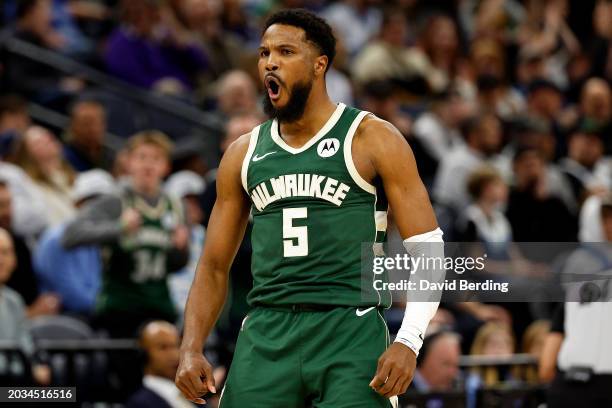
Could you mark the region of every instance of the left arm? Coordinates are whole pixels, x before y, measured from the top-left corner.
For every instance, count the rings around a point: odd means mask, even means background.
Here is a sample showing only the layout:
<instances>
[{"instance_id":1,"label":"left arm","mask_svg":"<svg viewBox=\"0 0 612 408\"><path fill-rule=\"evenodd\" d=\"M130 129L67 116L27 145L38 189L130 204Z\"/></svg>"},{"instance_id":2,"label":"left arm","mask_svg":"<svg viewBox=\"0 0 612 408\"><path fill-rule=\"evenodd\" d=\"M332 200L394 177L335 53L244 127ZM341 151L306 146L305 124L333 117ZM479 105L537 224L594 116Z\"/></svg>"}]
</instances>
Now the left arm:
<instances>
[{"instance_id":1,"label":"left arm","mask_svg":"<svg viewBox=\"0 0 612 408\"><path fill-rule=\"evenodd\" d=\"M424 252L431 253L431 242L438 244L438 250L429 256L439 256L442 234L438 227L434 212L427 192L418 174L415 159L410 147L398 130L389 123L369 115L362 122L355 136L352 150L356 168L365 180L372 180L377 176L381 178L395 220L407 251L411 254ZM379 359L376 374L370 384L379 394L389 397L403 393L411 383L416 367L416 358L422 342L422 338L429 322L435 313L439 304L438 300L426 302L408 302L402 326L395 341Z\"/></svg>"}]
</instances>

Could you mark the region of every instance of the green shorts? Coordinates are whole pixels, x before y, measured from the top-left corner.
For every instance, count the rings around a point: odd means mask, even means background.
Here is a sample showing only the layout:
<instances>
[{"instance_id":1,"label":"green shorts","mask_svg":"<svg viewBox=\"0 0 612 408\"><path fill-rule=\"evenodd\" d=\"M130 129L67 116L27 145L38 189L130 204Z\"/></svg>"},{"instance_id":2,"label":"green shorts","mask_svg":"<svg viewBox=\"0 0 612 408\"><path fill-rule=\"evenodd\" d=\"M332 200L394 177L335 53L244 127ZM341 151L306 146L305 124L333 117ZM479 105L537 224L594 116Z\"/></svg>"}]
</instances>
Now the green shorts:
<instances>
[{"instance_id":1,"label":"green shorts","mask_svg":"<svg viewBox=\"0 0 612 408\"><path fill-rule=\"evenodd\" d=\"M297 312L266 308L256 308L247 315L240 331L233 360L221 397L220 408L389 408L395 406L390 400L378 394L368 386L375 374L378 359L388 346L389 336L386 324L378 309L333 308L327 311Z\"/></svg>"}]
</instances>

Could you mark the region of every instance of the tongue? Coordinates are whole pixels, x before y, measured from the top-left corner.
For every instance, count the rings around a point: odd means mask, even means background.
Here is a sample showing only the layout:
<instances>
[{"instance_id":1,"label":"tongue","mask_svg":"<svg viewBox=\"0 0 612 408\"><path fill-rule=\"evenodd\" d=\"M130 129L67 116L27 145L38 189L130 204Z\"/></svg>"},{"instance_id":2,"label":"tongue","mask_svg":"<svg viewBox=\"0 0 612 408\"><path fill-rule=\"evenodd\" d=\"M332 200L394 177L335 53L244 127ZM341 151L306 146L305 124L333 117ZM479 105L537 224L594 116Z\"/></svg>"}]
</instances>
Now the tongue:
<instances>
[{"instance_id":1,"label":"tongue","mask_svg":"<svg viewBox=\"0 0 612 408\"><path fill-rule=\"evenodd\" d=\"M269 88L268 86L268 93L271 98L275 98L279 96L280 87L277 87L276 93L273 89L274 88L270 86Z\"/></svg>"}]
</instances>

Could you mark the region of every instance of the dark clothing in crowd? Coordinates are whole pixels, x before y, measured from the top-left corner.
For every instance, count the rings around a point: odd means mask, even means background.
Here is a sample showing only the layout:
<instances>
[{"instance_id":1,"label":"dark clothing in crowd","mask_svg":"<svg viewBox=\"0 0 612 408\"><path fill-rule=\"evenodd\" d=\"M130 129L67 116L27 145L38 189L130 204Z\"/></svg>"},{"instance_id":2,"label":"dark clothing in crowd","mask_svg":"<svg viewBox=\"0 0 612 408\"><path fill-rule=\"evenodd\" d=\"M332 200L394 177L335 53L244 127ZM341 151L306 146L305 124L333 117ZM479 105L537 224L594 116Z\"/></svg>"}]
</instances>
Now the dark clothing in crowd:
<instances>
[{"instance_id":1,"label":"dark clothing in crowd","mask_svg":"<svg viewBox=\"0 0 612 408\"><path fill-rule=\"evenodd\" d=\"M575 241L577 232L577 220L559 198L549 196L543 199L538 199L529 192L525 192L512 189L510 193L506 215L512 227L514 241L520 242L562 242Z\"/></svg>"},{"instance_id":2,"label":"dark clothing in crowd","mask_svg":"<svg viewBox=\"0 0 612 408\"><path fill-rule=\"evenodd\" d=\"M6 284L20 294L26 304L31 304L39 296L39 290L35 273L32 264L32 259L30 250L24 240L18 236L12 234L15 250L17 262L16 268Z\"/></svg>"},{"instance_id":3,"label":"dark clothing in crowd","mask_svg":"<svg viewBox=\"0 0 612 408\"><path fill-rule=\"evenodd\" d=\"M206 58L199 49L189 46L182 48L174 46L164 46L151 40L139 37L125 28L119 28L111 36L108 41L105 59L107 69L116 76L132 84L146 88L150 88L158 81L165 78L172 78L177 80L188 89L192 89L194 85L194 78L198 71L206 70L207 65Z\"/></svg>"}]
</instances>

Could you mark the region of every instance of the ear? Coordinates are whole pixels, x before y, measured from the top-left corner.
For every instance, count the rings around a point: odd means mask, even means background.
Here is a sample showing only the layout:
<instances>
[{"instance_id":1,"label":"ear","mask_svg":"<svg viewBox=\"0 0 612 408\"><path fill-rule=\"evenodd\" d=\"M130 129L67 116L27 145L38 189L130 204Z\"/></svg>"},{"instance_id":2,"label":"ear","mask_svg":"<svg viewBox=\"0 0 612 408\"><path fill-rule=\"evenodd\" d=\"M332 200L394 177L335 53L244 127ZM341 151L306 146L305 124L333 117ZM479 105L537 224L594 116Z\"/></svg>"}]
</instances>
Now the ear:
<instances>
[{"instance_id":1,"label":"ear","mask_svg":"<svg viewBox=\"0 0 612 408\"><path fill-rule=\"evenodd\" d=\"M314 70L315 76L320 76L324 75L328 66L328 57L325 55L320 55L315 58L314 66Z\"/></svg>"}]
</instances>

